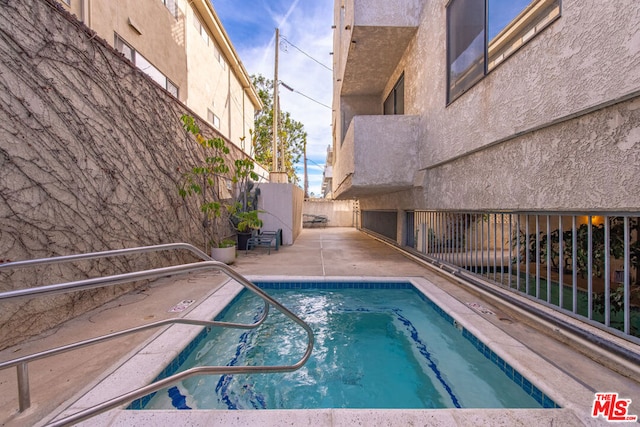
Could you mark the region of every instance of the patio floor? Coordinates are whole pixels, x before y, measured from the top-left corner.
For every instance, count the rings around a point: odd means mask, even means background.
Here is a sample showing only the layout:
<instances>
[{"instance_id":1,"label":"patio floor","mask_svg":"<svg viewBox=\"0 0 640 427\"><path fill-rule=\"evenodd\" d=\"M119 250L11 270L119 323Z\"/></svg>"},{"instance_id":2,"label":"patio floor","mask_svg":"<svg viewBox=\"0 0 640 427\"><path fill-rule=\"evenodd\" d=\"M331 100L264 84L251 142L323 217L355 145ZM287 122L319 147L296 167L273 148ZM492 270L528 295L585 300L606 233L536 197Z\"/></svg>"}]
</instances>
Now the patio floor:
<instances>
[{"instance_id":1,"label":"patio floor","mask_svg":"<svg viewBox=\"0 0 640 427\"><path fill-rule=\"evenodd\" d=\"M532 327L531 321L520 313L505 307L427 266L417 262L394 248L352 228L304 229L293 246L285 246L268 254L266 249L258 248L248 253L240 250L233 268L244 276L317 276L418 277L426 279L463 303L477 302L490 309L496 316L485 316L487 320L593 392L617 392L622 397L633 400L629 410L630 414L640 414L640 383L607 368L549 335L539 332L547 326ZM92 384L108 375L112 366L130 355L155 332L148 331L29 364L31 397L32 407L23 414L17 413L18 403L15 369L0 370L0 426L38 425L79 396ZM227 279L219 273L200 273L158 280L144 289L130 293L68 322L34 339L0 352L0 362L56 346L166 318L181 316L181 313L170 313L169 309L185 299L201 300ZM639 346L628 345L632 350L640 353ZM605 421L593 419L593 426ZM584 402L584 407L589 409L591 402ZM589 413L578 418L588 420Z\"/></svg>"}]
</instances>

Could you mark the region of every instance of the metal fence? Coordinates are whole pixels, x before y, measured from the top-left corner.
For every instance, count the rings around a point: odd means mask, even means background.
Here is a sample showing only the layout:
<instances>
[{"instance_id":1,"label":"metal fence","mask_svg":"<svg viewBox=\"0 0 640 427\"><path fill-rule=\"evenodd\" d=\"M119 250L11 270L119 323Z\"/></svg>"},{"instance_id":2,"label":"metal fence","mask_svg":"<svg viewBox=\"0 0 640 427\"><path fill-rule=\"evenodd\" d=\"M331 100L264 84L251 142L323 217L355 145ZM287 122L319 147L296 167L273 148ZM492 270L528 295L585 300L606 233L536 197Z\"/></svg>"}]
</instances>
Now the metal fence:
<instances>
[{"instance_id":1,"label":"metal fence","mask_svg":"<svg viewBox=\"0 0 640 427\"><path fill-rule=\"evenodd\" d=\"M640 218L638 214L536 212L532 213L421 211L407 212L407 234L406 245L435 260L461 268L558 309L590 321L635 342L640 342Z\"/></svg>"}]
</instances>

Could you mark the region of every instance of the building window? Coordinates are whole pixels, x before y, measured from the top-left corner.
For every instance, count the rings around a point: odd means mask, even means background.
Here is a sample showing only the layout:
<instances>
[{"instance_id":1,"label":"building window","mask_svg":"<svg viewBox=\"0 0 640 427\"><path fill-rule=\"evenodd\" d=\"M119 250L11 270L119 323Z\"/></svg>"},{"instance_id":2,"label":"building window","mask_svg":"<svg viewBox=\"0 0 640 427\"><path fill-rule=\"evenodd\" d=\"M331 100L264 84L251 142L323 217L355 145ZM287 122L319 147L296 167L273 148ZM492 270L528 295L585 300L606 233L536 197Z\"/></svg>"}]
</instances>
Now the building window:
<instances>
[{"instance_id":1,"label":"building window","mask_svg":"<svg viewBox=\"0 0 640 427\"><path fill-rule=\"evenodd\" d=\"M176 85L167 78L167 85L166 87L167 91L171 93L174 97L178 98L178 95L179 93L177 85Z\"/></svg>"},{"instance_id":2,"label":"building window","mask_svg":"<svg viewBox=\"0 0 640 427\"><path fill-rule=\"evenodd\" d=\"M451 0L447 8L447 58L448 84L447 103L451 102L465 92L495 67L560 16L561 0L485 0L484 2L476 0Z\"/></svg>"},{"instance_id":3,"label":"building window","mask_svg":"<svg viewBox=\"0 0 640 427\"><path fill-rule=\"evenodd\" d=\"M214 114L211 110L208 110L208 120L215 128L220 129L220 120L218 116Z\"/></svg>"},{"instance_id":4,"label":"building window","mask_svg":"<svg viewBox=\"0 0 640 427\"><path fill-rule=\"evenodd\" d=\"M117 34L115 34L115 41L114 45L116 50L120 52L130 61L161 86L177 98L178 96L178 87L172 82L159 70L154 66L144 57L128 44Z\"/></svg>"},{"instance_id":5,"label":"building window","mask_svg":"<svg viewBox=\"0 0 640 427\"><path fill-rule=\"evenodd\" d=\"M218 46L215 42L213 42L214 50L214 56L221 66L224 71L227 67L227 63Z\"/></svg>"},{"instance_id":6,"label":"building window","mask_svg":"<svg viewBox=\"0 0 640 427\"><path fill-rule=\"evenodd\" d=\"M210 45L210 38L205 26L202 23L196 12L194 10L194 25L197 31L201 36L207 46Z\"/></svg>"},{"instance_id":7,"label":"building window","mask_svg":"<svg viewBox=\"0 0 640 427\"><path fill-rule=\"evenodd\" d=\"M172 16L177 17L177 5L176 0L162 0L163 3L170 12L171 12Z\"/></svg>"},{"instance_id":8,"label":"building window","mask_svg":"<svg viewBox=\"0 0 640 427\"><path fill-rule=\"evenodd\" d=\"M384 102L383 109L383 113L386 115L400 115L404 114L404 74L402 74L393 88L387 97Z\"/></svg>"}]
</instances>

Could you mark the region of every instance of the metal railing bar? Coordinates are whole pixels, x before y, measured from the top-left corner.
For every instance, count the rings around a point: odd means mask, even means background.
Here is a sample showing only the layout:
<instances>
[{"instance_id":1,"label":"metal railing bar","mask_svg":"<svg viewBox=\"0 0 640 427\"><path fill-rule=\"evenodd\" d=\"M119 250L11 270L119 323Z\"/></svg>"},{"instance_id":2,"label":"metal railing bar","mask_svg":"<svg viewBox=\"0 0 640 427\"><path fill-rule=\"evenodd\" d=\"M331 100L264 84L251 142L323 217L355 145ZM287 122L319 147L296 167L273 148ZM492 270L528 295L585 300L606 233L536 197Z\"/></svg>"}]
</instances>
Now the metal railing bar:
<instances>
[{"instance_id":1,"label":"metal railing bar","mask_svg":"<svg viewBox=\"0 0 640 427\"><path fill-rule=\"evenodd\" d=\"M154 279L174 274L181 274L196 271L212 269L223 270L222 266L227 266L217 261L202 261L197 263L177 265L127 273L102 277L98 277L69 282L30 288L19 289L0 293L0 301L12 299L50 295L92 289L100 287L104 287L127 283L139 280Z\"/></svg>"},{"instance_id":2,"label":"metal railing bar","mask_svg":"<svg viewBox=\"0 0 640 427\"><path fill-rule=\"evenodd\" d=\"M176 249L184 249L191 252L202 260L212 260L204 252L190 244L184 243L172 243L170 244L164 244L141 247L129 248L89 253L81 254L65 255L53 257L30 260L15 261L7 263L0 263L0 270L6 269L27 267L41 265L53 264L76 261L112 257L142 253L155 252Z\"/></svg>"},{"instance_id":3,"label":"metal railing bar","mask_svg":"<svg viewBox=\"0 0 640 427\"><path fill-rule=\"evenodd\" d=\"M624 218L624 282L624 300L623 304L624 318L624 334L630 334L630 226L629 219L626 215Z\"/></svg>"},{"instance_id":4,"label":"metal railing bar","mask_svg":"<svg viewBox=\"0 0 640 427\"><path fill-rule=\"evenodd\" d=\"M314 337L312 329L302 320L252 283L226 265L213 261L205 261L194 265L208 264L209 268L220 269L230 277L243 285L274 306L280 311L303 328L307 334L308 338L307 348L301 359L293 365L265 366L209 366L197 367L189 369L130 392L49 424L48 425L54 427L71 425L88 419L98 414L117 407L123 403L136 399L163 388L178 381L195 376L211 374L266 373L288 372L295 371L305 364L311 355L314 343Z\"/></svg>"},{"instance_id":5,"label":"metal railing bar","mask_svg":"<svg viewBox=\"0 0 640 427\"><path fill-rule=\"evenodd\" d=\"M484 267L484 256L485 258L484 249L484 216L481 217L482 221L482 222L480 230L480 240L481 238L480 245L480 275L484 275L483 269ZM487 224L489 220L487 217ZM488 251L488 244L487 246L487 253Z\"/></svg>"},{"instance_id":6,"label":"metal railing bar","mask_svg":"<svg viewBox=\"0 0 640 427\"><path fill-rule=\"evenodd\" d=\"M201 326L220 327L226 327L238 329L252 329L261 325L268 316L269 304L265 302L265 309L260 319L251 324L247 324L228 322L211 321L203 320L180 318L167 319L155 322L88 339L63 346L57 347L0 363L0 370L27 363L53 356L73 350L86 347L103 342L146 330L174 324L181 324Z\"/></svg>"},{"instance_id":7,"label":"metal railing bar","mask_svg":"<svg viewBox=\"0 0 640 427\"><path fill-rule=\"evenodd\" d=\"M587 290L588 294L587 296L588 300L587 309L587 318L592 320L593 316L592 309L593 301L593 259L593 239L592 220L592 216L588 216L587 249Z\"/></svg>"},{"instance_id":8,"label":"metal railing bar","mask_svg":"<svg viewBox=\"0 0 640 427\"><path fill-rule=\"evenodd\" d=\"M546 225L547 247L547 257L546 261L547 265L546 274L547 274L546 279L546 285L547 303L551 303L552 298L551 297L551 259L552 245L553 243L551 239L551 220L550 215L546 215Z\"/></svg>"},{"instance_id":9,"label":"metal railing bar","mask_svg":"<svg viewBox=\"0 0 640 427\"><path fill-rule=\"evenodd\" d=\"M509 213L509 236L508 240L509 250L509 263L508 267L509 287L510 288L512 287L513 277L513 215Z\"/></svg>"},{"instance_id":10,"label":"metal railing bar","mask_svg":"<svg viewBox=\"0 0 640 427\"><path fill-rule=\"evenodd\" d=\"M540 296L540 269L541 259L540 248L541 250L540 243L540 220L539 215L536 215L535 218L536 232L535 236L536 238L535 243L536 241L536 293L535 295L539 300Z\"/></svg>"},{"instance_id":11,"label":"metal railing bar","mask_svg":"<svg viewBox=\"0 0 640 427\"><path fill-rule=\"evenodd\" d=\"M529 295L530 289L530 244L529 240L530 232L529 215L525 215L525 255L526 253L525 260L525 291L527 295Z\"/></svg>"},{"instance_id":12,"label":"metal railing bar","mask_svg":"<svg viewBox=\"0 0 640 427\"><path fill-rule=\"evenodd\" d=\"M504 215L502 212L501 217L501 254L502 254L500 262L501 269L500 276L500 283L504 283L504 240L505 242L504 233Z\"/></svg>"},{"instance_id":13,"label":"metal railing bar","mask_svg":"<svg viewBox=\"0 0 640 427\"><path fill-rule=\"evenodd\" d=\"M122 404L135 400L162 389L170 385L182 380L201 375L239 374L244 373L275 373L295 371L305 364L311 353L311 347L308 347L303 357L296 364L284 366L204 366L191 368L130 392L124 394L72 415L52 422L46 425L49 427L60 427L72 425L79 422L84 421L100 413L116 408Z\"/></svg>"},{"instance_id":14,"label":"metal railing bar","mask_svg":"<svg viewBox=\"0 0 640 427\"><path fill-rule=\"evenodd\" d=\"M458 268L520 292L555 309L559 309L626 339L635 340L639 337L637 328L638 306L636 299L638 287L634 281L640 269L635 259L636 246L640 238L636 229L640 216L639 212L553 211L469 211L457 210L445 211L429 210L424 212L436 221L436 233L440 249L429 255L446 268ZM497 232L501 230L502 242L497 239ZM501 260L497 261L497 253L502 253ZM623 241L623 220L626 234ZM505 259L508 253L508 271ZM498 278L497 267L502 268ZM509 236L505 238L504 233L508 230ZM498 230L498 214L501 218ZM503 248L507 243L510 249Z\"/></svg>"},{"instance_id":15,"label":"metal railing bar","mask_svg":"<svg viewBox=\"0 0 640 427\"><path fill-rule=\"evenodd\" d=\"M517 229L516 240L517 249L516 251L517 257L516 272L516 290L521 291L520 283L521 259L522 261L521 252L521 230L520 215L517 215L516 220L516 225Z\"/></svg>"},{"instance_id":16,"label":"metal railing bar","mask_svg":"<svg viewBox=\"0 0 640 427\"><path fill-rule=\"evenodd\" d=\"M27 361L40 359L128 334L170 323L181 323L249 329L262 323L268 312L270 304L303 328L307 334L308 340L306 351L301 359L293 365L279 366L234 366L214 367L210 366L194 368L172 376L98 405L89 408L78 413L54 422L50 425L70 425L90 418L100 413L113 408L126 401L130 395L132 400L162 388L167 384L189 377L204 374L255 372L287 372L295 370L304 365L310 356L314 345L314 335L308 324L241 275L223 263L211 260L203 251L185 243L152 246L41 259L21 261L0 264L0 269L15 268L113 256L173 249L187 249L205 261L188 264L178 265L71 282L10 291L0 293L0 301L21 298L57 294L109 286L140 280L151 279L205 270L219 270L264 300L265 306L263 317L252 325L235 323L181 319L169 319L64 346L5 362L0 365L0 369L17 365L18 371L20 410L28 408L30 404L28 378Z\"/></svg>"},{"instance_id":17,"label":"metal railing bar","mask_svg":"<svg viewBox=\"0 0 640 427\"><path fill-rule=\"evenodd\" d=\"M572 218L572 312L577 314L578 308L577 295L578 291L577 280L577 223L576 218L574 215Z\"/></svg>"},{"instance_id":18,"label":"metal railing bar","mask_svg":"<svg viewBox=\"0 0 640 427\"><path fill-rule=\"evenodd\" d=\"M498 213L494 214L493 229L493 280L496 281L497 279L497 224L497 217Z\"/></svg>"},{"instance_id":19,"label":"metal railing bar","mask_svg":"<svg viewBox=\"0 0 640 427\"><path fill-rule=\"evenodd\" d=\"M605 308L604 319L604 323L606 326L610 326L610 255L610 228L609 217L605 216L604 219L604 254L605 252L604 261L604 270L605 268L604 276L604 304Z\"/></svg>"},{"instance_id":20,"label":"metal railing bar","mask_svg":"<svg viewBox=\"0 0 640 427\"><path fill-rule=\"evenodd\" d=\"M562 221L563 217L560 215L558 218L558 225L559 237L558 248L559 258L558 262L559 274L559 307L564 309L564 244L564 238Z\"/></svg>"},{"instance_id":21,"label":"metal railing bar","mask_svg":"<svg viewBox=\"0 0 640 427\"><path fill-rule=\"evenodd\" d=\"M30 392L28 370L28 363L22 363L17 366L17 375L19 407L20 412L22 412L30 407L31 403L30 396Z\"/></svg>"}]
</instances>

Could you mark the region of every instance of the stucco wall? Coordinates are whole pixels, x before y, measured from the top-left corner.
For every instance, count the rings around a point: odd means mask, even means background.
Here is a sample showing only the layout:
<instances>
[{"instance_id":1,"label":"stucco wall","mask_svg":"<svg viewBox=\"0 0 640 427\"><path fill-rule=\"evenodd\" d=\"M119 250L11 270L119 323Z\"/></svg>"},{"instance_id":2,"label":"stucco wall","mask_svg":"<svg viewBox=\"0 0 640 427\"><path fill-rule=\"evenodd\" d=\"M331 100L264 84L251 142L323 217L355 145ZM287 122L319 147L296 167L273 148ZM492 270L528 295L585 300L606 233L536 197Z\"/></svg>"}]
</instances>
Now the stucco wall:
<instances>
[{"instance_id":1,"label":"stucco wall","mask_svg":"<svg viewBox=\"0 0 640 427\"><path fill-rule=\"evenodd\" d=\"M356 215L354 211L354 200L338 200L316 199L309 199L304 201L303 210L303 214L316 215L321 215L325 216L330 220L325 226L332 227L354 227L356 224Z\"/></svg>"},{"instance_id":2,"label":"stucco wall","mask_svg":"<svg viewBox=\"0 0 640 427\"><path fill-rule=\"evenodd\" d=\"M0 1L0 262L184 241L203 247L198 209L194 201L179 198L177 187L181 174L204 157L198 146L182 129L179 116L190 111L69 15L55 2L46 0ZM24 339L126 291L126 286L12 303L3 302L0 312L0 344L4 347ZM178 257L165 254L148 256L0 273L0 291L164 265L193 259L183 255ZM201 124L206 136L214 136L213 130ZM240 156L240 150L231 146L233 158Z\"/></svg>"},{"instance_id":3,"label":"stucco wall","mask_svg":"<svg viewBox=\"0 0 640 427\"><path fill-rule=\"evenodd\" d=\"M263 221L263 230L274 231L282 228L282 244L287 245L292 245L300 233L302 228L302 221L301 223L304 193L302 189L290 183L264 183L259 185L260 193L258 201L258 207L262 212L258 215Z\"/></svg>"},{"instance_id":4,"label":"stucco wall","mask_svg":"<svg viewBox=\"0 0 640 427\"><path fill-rule=\"evenodd\" d=\"M557 119L626 95L640 88L640 4L634 0L607 2L595 0L563 0L561 17L491 72L480 82L451 104L446 107L446 64L444 50L446 43L446 0L427 3L422 22L414 41L405 55L407 59L405 85L417 89L406 102L409 106L405 114L414 114L413 108L424 117L425 145L430 149L422 151L421 164L425 167L447 160L535 127L545 125Z\"/></svg>"},{"instance_id":5,"label":"stucco wall","mask_svg":"<svg viewBox=\"0 0 640 427\"><path fill-rule=\"evenodd\" d=\"M425 2L420 26L387 84L388 90L403 71L405 78L405 114L418 116L419 159L413 189L401 192L361 197L361 209L460 209L581 210L640 210L640 192L636 182L640 165L640 3L633 0L614 2L563 0L561 17L498 66L487 76L450 105L446 105L446 0Z\"/></svg>"},{"instance_id":6,"label":"stucco wall","mask_svg":"<svg viewBox=\"0 0 640 427\"><path fill-rule=\"evenodd\" d=\"M86 23L112 46L114 42L114 31L133 47L166 76L179 88L179 97L184 103L189 97L187 82L187 61L185 49L185 20L182 9L178 11L178 16L173 16L167 7L160 1L136 1L90 0Z\"/></svg>"}]
</instances>

